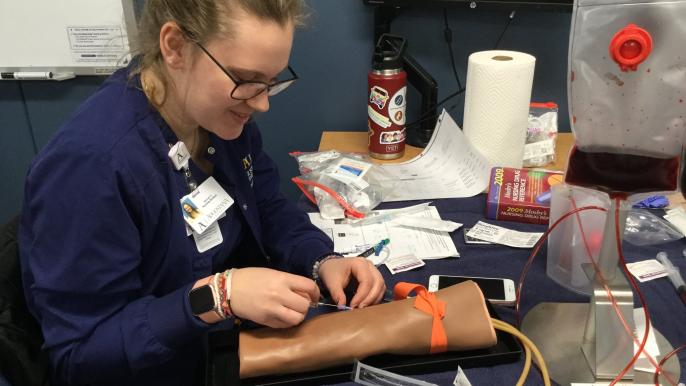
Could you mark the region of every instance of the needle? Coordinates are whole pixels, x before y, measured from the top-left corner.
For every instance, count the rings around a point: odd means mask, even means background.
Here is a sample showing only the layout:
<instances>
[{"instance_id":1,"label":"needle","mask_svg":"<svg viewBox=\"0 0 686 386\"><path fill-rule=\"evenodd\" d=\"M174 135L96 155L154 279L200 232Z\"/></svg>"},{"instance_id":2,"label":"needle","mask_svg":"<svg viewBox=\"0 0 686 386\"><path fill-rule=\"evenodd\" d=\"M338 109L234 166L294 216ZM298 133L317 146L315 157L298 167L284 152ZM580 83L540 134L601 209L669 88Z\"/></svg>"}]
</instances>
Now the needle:
<instances>
[{"instance_id":1,"label":"needle","mask_svg":"<svg viewBox=\"0 0 686 386\"><path fill-rule=\"evenodd\" d=\"M338 305L321 302L317 302L319 303L313 303L313 307L319 306L323 306L334 307L340 310L344 310L348 311L353 309L352 308L348 306L342 305Z\"/></svg>"}]
</instances>

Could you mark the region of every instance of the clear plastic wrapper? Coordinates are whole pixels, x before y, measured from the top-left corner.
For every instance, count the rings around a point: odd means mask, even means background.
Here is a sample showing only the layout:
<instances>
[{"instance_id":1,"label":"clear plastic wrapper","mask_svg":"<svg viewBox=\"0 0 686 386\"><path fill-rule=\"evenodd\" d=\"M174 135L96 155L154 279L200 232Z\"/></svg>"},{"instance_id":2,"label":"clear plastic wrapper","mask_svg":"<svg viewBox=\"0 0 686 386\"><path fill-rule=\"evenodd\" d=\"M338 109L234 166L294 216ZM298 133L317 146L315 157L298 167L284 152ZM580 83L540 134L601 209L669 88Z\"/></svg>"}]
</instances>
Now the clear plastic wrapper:
<instances>
[{"instance_id":1,"label":"clear plastic wrapper","mask_svg":"<svg viewBox=\"0 0 686 386\"><path fill-rule=\"evenodd\" d=\"M342 153L335 151L326 151L313 153L291 153L298 161L301 175L292 179L309 199L319 207L323 214L331 218L337 213L331 208L336 202L343 210L347 217L362 218L384 200L396 187L397 183L379 167L373 164L367 156L350 153Z\"/></svg>"},{"instance_id":2,"label":"clear plastic wrapper","mask_svg":"<svg viewBox=\"0 0 686 386\"><path fill-rule=\"evenodd\" d=\"M552 102L545 103L531 103L529 113L526 140L524 151L523 164L524 167L538 167L547 165L555 161L555 149L558 130L558 105Z\"/></svg>"},{"instance_id":3,"label":"clear plastic wrapper","mask_svg":"<svg viewBox=\"0 0 686 386\"><path fill-rule=\"evenodd\" d=\"M667 242L678 240L684 237L679 231L675 229L666 221L645 209L632 209L627 218L624 234L624 240L632 244L640 246L661 244Z\"/></svg>"}]
</instances>

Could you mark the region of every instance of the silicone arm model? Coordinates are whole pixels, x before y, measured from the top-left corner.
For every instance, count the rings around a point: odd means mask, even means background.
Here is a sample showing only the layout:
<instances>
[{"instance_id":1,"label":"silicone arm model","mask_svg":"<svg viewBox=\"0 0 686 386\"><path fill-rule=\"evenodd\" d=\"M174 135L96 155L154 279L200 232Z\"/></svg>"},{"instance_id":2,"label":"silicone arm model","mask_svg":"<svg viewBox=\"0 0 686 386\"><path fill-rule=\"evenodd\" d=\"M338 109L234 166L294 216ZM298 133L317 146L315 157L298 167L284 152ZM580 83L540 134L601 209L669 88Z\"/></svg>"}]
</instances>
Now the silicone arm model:
<instances>
[{"instance_id":1,"label":"silicone arm model","mask_svg":"<svg viewBox=\"0 0 686 386\"><path fill-rule=\"evenodd\" d=\"M429 354L430 348L433 316L414 308L414 298L410 298L351 311L326 314L311 319L298 326L286 329L274 329L266 328L240 332L239 343L240 377L245 378L278 373L309 371L349 363L355 360L382 353L403 354ZM481 291L474 282L468 281L436 292L436 296L446 303L445 316L442 321L447 336L448 350L454 351L483 348L495 345L496 335Z\"/></svg>"}]
</instances>

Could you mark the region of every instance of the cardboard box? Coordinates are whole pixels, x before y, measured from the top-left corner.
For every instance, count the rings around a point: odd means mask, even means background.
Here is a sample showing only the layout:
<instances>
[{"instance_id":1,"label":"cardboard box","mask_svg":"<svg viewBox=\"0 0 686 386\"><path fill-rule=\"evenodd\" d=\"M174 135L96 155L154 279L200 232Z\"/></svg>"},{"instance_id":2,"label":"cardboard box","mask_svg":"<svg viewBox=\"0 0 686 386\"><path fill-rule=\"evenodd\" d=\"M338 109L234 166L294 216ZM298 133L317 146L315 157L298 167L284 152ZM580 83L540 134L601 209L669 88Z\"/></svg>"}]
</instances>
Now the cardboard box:
<instances>
[{"instance_id":1,"label":"cardboard box","mask_svg":"<svg viewBox=\"0 0 686 386\"><path fill-rule=\"evenodd\" d=\"M486 217L490 219L513 221L540 224L548 224L550 208L551 186L565 181L561 172L521 169L501 167L494 167L491 172L487 202Z\"/></svg>"}]
</instances>

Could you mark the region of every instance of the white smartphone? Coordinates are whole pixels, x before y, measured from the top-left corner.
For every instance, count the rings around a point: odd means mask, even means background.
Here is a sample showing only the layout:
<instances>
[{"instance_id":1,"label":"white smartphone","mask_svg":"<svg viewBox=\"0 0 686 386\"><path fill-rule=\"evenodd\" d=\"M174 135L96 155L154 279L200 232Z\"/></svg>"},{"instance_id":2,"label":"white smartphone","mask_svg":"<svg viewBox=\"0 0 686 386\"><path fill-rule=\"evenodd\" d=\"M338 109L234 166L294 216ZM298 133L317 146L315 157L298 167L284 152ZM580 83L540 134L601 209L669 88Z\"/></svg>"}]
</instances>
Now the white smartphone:
<instances>
[{"instance_id":1,"label":"white smartphone","mask_svg":"<svg viewBox=\"0 0 686 386\"><path fill-rule=\"evenodd\" d=\"M475 282L480 288L486 297L491 303L509 306L514 305L516 298L515 286L513 280L509 279L501 278L473 277L459 276L435 275L431 275L429 279L429 291L433 292L464 281L471 280Z\"/></svg>"}]
</instances>

